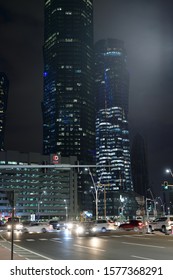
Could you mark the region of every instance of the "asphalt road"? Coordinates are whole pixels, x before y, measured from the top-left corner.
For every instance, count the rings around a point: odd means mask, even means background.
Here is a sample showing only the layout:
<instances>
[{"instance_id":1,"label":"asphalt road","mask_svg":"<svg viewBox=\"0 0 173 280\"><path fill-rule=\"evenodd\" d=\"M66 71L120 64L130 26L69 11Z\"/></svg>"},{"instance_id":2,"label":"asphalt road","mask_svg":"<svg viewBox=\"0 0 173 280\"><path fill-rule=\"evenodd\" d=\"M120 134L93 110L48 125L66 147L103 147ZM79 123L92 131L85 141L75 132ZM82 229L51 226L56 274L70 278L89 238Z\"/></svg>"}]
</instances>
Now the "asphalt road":
<instances>
[{"instance_id":1,"label":"asphalt road","mask_svg":"<svg viewBox=\"0 0 173 280\"><path fill-rule=\"evenodd\" d=\"M54 260L173 260L173 235L165 235L161 233L149 234L144 234L140 233L115 231L108 233L103 233L97 236L88 236L78 237L72 236L67 230L55 233L38 233L28 234L14 233L14 251L30 260L47 260L45 259ZM3 246L10 248L11 233L4 232L0 232L0 243L3 242Z\"/></svg>"}]
</instances>

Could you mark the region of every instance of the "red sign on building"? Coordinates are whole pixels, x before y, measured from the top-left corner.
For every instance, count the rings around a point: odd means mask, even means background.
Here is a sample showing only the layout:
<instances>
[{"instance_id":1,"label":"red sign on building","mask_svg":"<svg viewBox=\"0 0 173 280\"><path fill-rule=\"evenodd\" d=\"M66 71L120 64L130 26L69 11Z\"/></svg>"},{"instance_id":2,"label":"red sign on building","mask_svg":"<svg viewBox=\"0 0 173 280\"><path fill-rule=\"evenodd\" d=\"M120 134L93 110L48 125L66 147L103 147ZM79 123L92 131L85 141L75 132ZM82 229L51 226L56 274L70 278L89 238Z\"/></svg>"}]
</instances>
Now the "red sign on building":
<instances>
[{"instance_id":1,"label":"red sign on building","mask_svg":"<svg viewBox=\"0 0 173 280\"><path fill-rule=\"evenodd\" d=\"M60 156L56 154L53 154L52 157L52 164L59 164L60 162Z\"/></svg>"}]
</instances>

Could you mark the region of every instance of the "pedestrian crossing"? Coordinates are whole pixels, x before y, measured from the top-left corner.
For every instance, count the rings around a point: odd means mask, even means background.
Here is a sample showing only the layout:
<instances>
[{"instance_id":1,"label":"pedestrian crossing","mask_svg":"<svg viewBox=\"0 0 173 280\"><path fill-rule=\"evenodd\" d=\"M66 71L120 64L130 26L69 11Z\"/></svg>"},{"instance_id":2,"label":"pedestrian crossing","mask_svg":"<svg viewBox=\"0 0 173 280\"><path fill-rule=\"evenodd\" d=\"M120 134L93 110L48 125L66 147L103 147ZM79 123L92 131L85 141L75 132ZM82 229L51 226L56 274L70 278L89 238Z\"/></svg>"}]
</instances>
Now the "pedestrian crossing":
<instances>
[{"instance_id":1,"label":"pedestrian crossing","mask_svg":"<svg viewBox=\"0 0 173 280\"><path fill-rule=\"evenodd\" d=\"M21 239L14 239L14 253L15 253L24 258L30 260L35 260L39 259L40 260L44 260L48 259L51 260L51 259L47 257L25 248L20 246L20 241L22 244L23 240ZM112 234L111 236L107 235L103 235L95 237L90 237L93 238L99 238L105 241L108 241L108 239L113 238L123 238L135 239L133 238L140 239L153 239L155 235L142 235L138 234L134 235L122 234ZM63 237L48 238L44 237L46 238L41 237L39 238L27 238L26 237L25 242L32 242L30 243L37 242L50 242L64 243L68 240L72 239L76 239L76 237L71 236L66 238L67 237L61 236ZM3 238L4 239L0 239L0 246L1 246L8 249L9 250L11 250L11 242L8 241ZM82 239L87 237L82 236L84 237L77 237L77 240L78 239ZM173 241L173 240L169 239L168 241ZM79 244L75 245L78 246L79 246Z\"/></svg>"},{"instance_id":2,"label":"pedestrian crossing","mask_svg":"<svg viewBox=\"0 0 173 280\"><path fill-rule=\"evenodd\" d=\"M95 237L90 237L93 238L109 239L112 238L124 238L122 237L130 238L134 238L147 239L154 238L154 235L148 235L150 236L142 235L130 235L126 234L120 235L115 234L117 235L110 235L112 236L107 235L103 235ZM60 238L61 237L58 237L54 238L35 238L37 239L31 238L27 238L24 240L28 242L43 241L41 242L47 241L62 243L65 239L66 240L76 239L76 237L68 237L69 238L64 237ZM20 242L23 240L19 239L14 239L14 242ZM81 237L77 237L79 239L87 238L84 236L79 236ZM0 243L5 241L1 240Z\"/></svg>"}]
</instances>

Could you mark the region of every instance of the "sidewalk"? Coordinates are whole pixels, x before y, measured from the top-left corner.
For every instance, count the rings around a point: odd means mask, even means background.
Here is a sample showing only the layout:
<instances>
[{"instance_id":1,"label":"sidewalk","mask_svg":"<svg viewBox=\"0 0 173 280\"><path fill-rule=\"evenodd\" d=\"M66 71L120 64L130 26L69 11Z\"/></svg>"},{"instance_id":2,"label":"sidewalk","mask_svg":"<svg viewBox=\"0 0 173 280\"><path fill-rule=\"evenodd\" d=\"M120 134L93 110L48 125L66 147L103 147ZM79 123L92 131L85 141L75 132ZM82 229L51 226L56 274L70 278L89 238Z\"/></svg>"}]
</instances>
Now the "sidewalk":
<instances>
[{"instance_id":1,"label":"sidewalk","mask_svg":"<svg viewBox=\"0 0 173 280\"><path fill-rule=\"evenodd\" d=\"M1 245L0 246L0 260L11 260L11 250L6 248ZM15 253L13 253L13 260L26 260L25 258Z\"/></svg>"}]
</instances>

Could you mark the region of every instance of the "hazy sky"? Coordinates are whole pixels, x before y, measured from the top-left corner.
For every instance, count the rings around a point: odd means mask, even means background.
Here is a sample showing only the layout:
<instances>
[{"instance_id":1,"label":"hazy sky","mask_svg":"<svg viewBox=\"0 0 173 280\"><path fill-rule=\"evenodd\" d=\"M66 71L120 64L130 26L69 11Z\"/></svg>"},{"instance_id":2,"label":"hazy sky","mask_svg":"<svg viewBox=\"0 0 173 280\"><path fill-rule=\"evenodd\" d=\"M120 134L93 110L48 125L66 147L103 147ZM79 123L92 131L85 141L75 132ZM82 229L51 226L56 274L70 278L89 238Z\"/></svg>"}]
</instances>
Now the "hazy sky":
<instances>
[{"instance_id":1,"label":"hazy sky","mask_svg":"<svg viewBox=\"0 0 173 280\"><path fill-rule=\"evenodd\" d=\"M94 0L94 37L95 41L105 38L115 38L123 40L127 51L128 61L128 68L130 76L129 117L129 121L131 140L134 134L138 132L145 137L148 149L148 159L151 185L155 188L161 189L161 182L167 178L164 174L164 168L169 167L173 169L173 112L172 108L173 102L173 21L172 17L173 5L170 0ZM4 71L8 75L10 82L7 122L6 148L13 150L42 152L42 121L41 104L43 92L43 81L42 77L43 67L43 57L42 53L43 35L43 16L44 0L0 0L0 71Z\"/></svg>"}]
</instances>

